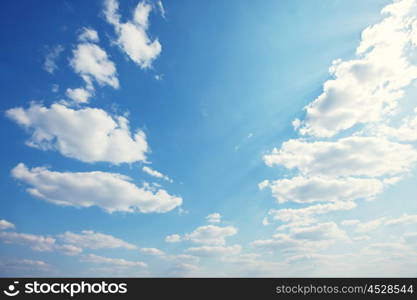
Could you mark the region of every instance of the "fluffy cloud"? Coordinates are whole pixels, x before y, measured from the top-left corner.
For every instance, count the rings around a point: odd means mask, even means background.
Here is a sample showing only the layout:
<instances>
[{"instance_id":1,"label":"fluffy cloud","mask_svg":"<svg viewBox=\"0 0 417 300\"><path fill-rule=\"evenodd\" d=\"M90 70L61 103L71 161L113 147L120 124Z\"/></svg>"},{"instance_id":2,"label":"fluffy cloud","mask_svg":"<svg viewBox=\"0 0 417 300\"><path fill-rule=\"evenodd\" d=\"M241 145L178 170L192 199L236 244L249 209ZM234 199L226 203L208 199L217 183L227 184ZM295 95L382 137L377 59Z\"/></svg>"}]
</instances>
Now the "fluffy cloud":
<instances>
[{"instance_id":1,"label":"fluffy cloud","mask_svg":"<svg viewBox=\"0 0 417 300\"><path fill-rule=\"evenodd\" d=\"M99 42L99 37L97 31L91 28L83 27L85 28L82 28L81 32L78 37L78 40L82 42L95 42L95 43Z\"/></svg>"},{"instance_id":2,"label":"fluffy cloud","mask_svg":"<svg viewBox=\"0 0 417 300\"><path fill-rule=\"evenodd\" d=\"M12 170L13 177L22 181L31 186L27 191L34 196L55 204L64 206L85 207L98 206L111 213L117 211L150 213L154 212L163 213L169 211L182 204L182 199L168 194L165 190L160 189L155 193L145 188L140 188L131 182L131 178L115 173L97 172L80 172L76 173L51 171L45 168L36 168L28 169L25 165L21 163Z\"/></svg>"},{"instance_id":3,"label":"fluffy cloud","mask_svg":"<svg viewBox=\"0 0 417 300\"><path fill-rule=\"evenodd\" d=\"M171 179L167 176L147 166L144 166L142 169L143 171L149 175L157 178L164 179L164 180L172 182L172 179Z\"/></svg>"},{"instance_id":4,"label":"fluffy cloud","mask_svg":"<svg viewBox=\"0 0 417 300\"><path fill-rule=\"evenodd\" d=\"M207 257L214 256L221 256L219 257L226 256L237 255L241 252L241 248L242 249L240 245L234 245L232 246L208 246L192 247L187 249L186 251L194 255L199 256Z\"/></svg>"},{"instance_id":5,"label":"fluffy cloud","mask_svg":"<svg viewBox=\"0 0 417 300\"><path fill-rule=\"evenodd\" d=\"M14 224L2 219L1 221L0 219L0 230L11 229L15 228L15 225Z\"/></svg>"},{"instance_id":6,"label":"fluffy cloud","mask_svg":"<svg viewBox=\"0 0 417 300\"><path fill-rule=\"evenodd\" d=\"M323 137L332 136L342 130L350 128L357 124L378 121L393 110L404 93L404 89L417 77L417 68L413 57L417 44L417 34L416 3L411 0L401 0L386 7L382 10L386 17L380 22L365 29L362 33L362 38L357 51L357 58L349 61L336 60L331 67L330 71L334 78L325 82L323 88L323 93L306 107L306 118L300 129L300 133Z\"/></svg>"},{"instance_id":7,"label":"fluffy cloud","mask_svg":"<svg viewBox=\"0 0 417 300\"><path fill-rule=\"evenodd\" d=\"M77 88L73 89L69 88L66 91L66 93L67 97L68 97L76 103L88 103L89 99L92 95L92 93L86 89L82 88Z\"/></svg>"},{"instance_id":8,"label":"fluffy cloud","mask_svg":"<svg viewBox=\"0 0 417 300\"><path fill-rule=\"evenodd\" d=\"M213 213L206 216L206 220L211 223L219 223L221 220L221 215L218 213Z\"/></svg>"},{"instance_id":9,"label":"fluffy cloud","mask_svg":"<svg viewBox=\"0 0 417 300\"><path fill-rule=\"evenodd\" d=\"M169 243L173 243L180 242L181 240L181 236L177 234L174 234L166 236L165 241Z\"/></svg>"},{"instance_id":10,"label":"fluffy cloud","mask_svg":"<svg viewBox=\"0 0 417 300\"><path fill-rule=\"evenodd\" d=\"M119 5L117 0L105 0L105 6L104 13L107 21L114 26L117 37L116 43L132 60L142 68L149 68L154 60L158 57L161 51L161 45L157 39L151 41L147 33L149 25L148 17L152 9L152 5L144 1L138 3L134 11L132 20L125 23L121 23L121 18L118 12Z\"/></svg>"},{"instance_id":11,"label":"fluffy cloud","mask_svg":"<svg viewBox=\"0 0 417 300\"><path fill-rule=\"evenodd\" d=\"M76 245L82 248L94 249L111 248L123 248L132 250L137 248L136 246L107 234L99 233L89 230L85 230L78 234L68 231L58 236L64 241L69 244Z\"/></svg>"},{"instance_id":12,"label":"fluffy cloud","mask_svg":"<svg viewBox=\"0 0 417 300\"><path fill-rule=\"evenodd\" d=\"M110 258L97 255L93 254L89 254L82 257L83 261L91 263L100 264L106 264L115 266L120 267L127 267L127 268L131 267L135 267L146 268L147 267L146 263L139 261L131 261L123 259L117 258Z\"/></svg>"},{"instance_id":13,"label":"fluffy cloud","mask_svg":"<svg viewBox=\"0 0 417 300\"><path fill-rule=\"evenodd\" d=\"M27 142L28 145L43 150L58 150L62 155L80 160L86 162L108 161L115 164L124 163L129 163L137 161L144 161L146 158L145 154L148 150L145 133L139 129L133 134L130 132L128 120L121 116L112 117L103 110L95 108L84 108L79 110L75 110L60 104L52 104L49 108L38 104L32 103L30 107L26 109L20 107L9 109L6 113L7 116L32 133L31 137Z\"/></svg>"},{"instance_id":14,"label":"fluffy cloud","mask_svg":"<svg viewBox=\"0 0 417 300\"><path fill-rule=\"evenodd\" d=\"M86 82L91 88L93 79L100 85L108 85L116 89L119 87L119 82L117 76L117 71L114 63L109 58L104 50L97 45L92 43L82 43L77 45L73 52L73 58L71 59L70 64L76 73L78 73Z\"/></svg>"},{"instance_id":15,"label":"fluffy cloud","mask_svg":"<svg viewBox=\"0 0 417 300\"><path fill-rule=\"evenodd\" d=\"M374 137L367 137L353 136L340 139L334 142L309 142L298 139L293 139L286 142L282 145L281 149L274 149L271 153L264 156L264 161L268 166L277 165L282 165L290 169L296 168L304 174L322 174L328 176L375 176L394 175L409 171L410 165L417 160L417 151L410 145L395 143L382 138Z\"/></svg>"},{"instance_id":16,"label":"fluffy cloud","mask_svg":"<svg viewBox=\"0 0 417 300\"><path fill-rule=\"evenodd\" d=\"M213 225L209 225L205 226L201 226L197 228L192 232L184 236L184 240L189 240L195 243L201 244L212 245L224 245L226 237L235 235L237 233L237 229L232 226L221 227Z\"/></svg>"},{"instance_id":17,"label":"fluffy cloud","mask_svg":"<svg viewBox=\"0 0 417 300\"><path fill-rule=\"evenodd\" d=\"M299 176L289 179L283 179L269 182L265 181L260 184L260 188L270 187L273 195L280 204L288 201L300 203L324 202L331 201L350 201L358 199L372 199L383 190L383 186L382 182L376 179L356 178L349 177L347 178L328 178L320 176L308 177Z\"/></svg>"},{"instance_id":18,"label":"fluffy cloud","mask_svg":"<svg viewBox=\"0 0 417 300\"><path fill-rule=\"evenodd\" d=\"M50 50L46 56L45 59L43 66L43 69L48 72L48 73L53 74L58 67L56 63L56 61L59 57L62 52L64 51L64 47L60 45L57 45L57 46Z\"/></svg>"}]
</instances>

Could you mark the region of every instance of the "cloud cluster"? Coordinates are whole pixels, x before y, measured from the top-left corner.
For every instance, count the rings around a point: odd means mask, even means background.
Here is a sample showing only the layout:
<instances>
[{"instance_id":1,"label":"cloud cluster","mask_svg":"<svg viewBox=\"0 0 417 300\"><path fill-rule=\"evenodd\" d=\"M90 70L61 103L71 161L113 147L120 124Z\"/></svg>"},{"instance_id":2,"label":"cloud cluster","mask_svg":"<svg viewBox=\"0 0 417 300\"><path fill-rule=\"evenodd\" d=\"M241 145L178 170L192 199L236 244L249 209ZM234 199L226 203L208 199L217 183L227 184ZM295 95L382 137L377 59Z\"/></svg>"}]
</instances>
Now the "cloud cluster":
<instances>
[{"instance_id":1,"label":"cloud cluster","mask_svg":"<svg viewBox=\"0 0 417 300\"><path fill-rule=\"evenodd\" d=\"M165 190L160 189L155 193L143 187L139 187L132 183L130 178L116 173L110 173L97 171L93 172L55 172L41 167L28 169L24 164L20 163L11 171L13 177L31 186L27 191L32 195L39 198L52 203L63 206L86 207L97 206L102 208L109 213L119 211L127 212L158 213L167 212L182 204L182 198L169 195Z\"/></svg>"},{"instance_id":2,"label":"cloud cluster","mask_svg":"<svg viewBox=\"0 0 417 300\"><path fill-rule=\"evenodd\" d=\"M379 121L393 111L404 94L404 89L417 78L417 68L413 55L417 45L417 24L415 13L417 5L413 0L401 0L385 7L382 11L385 17L382 21L365 29L362 33L361 41L356 51L357 57L349 61L335 60L329 71L335 77L325 82L323 88L323 93L306 107L306 118L302 123L300 130L301 134L307 134L319 137L330 137L341 131L352 127L357 124Z\"/></svg>"}]
</instances>

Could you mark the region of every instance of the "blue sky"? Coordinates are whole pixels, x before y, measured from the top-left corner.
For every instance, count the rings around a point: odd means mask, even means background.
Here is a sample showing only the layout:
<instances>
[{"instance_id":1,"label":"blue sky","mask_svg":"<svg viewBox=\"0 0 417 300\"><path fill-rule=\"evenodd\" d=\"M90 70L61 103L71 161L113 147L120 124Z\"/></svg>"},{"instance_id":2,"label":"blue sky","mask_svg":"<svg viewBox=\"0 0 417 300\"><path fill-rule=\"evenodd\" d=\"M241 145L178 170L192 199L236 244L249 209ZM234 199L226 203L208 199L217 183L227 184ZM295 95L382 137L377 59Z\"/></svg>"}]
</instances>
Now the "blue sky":
<instances>
[{"instance_id":1,"label":"blue sky","mask_svg":"<svg viewBox=\"0 0 417 300\"><path fill-rule=\"evenodd\" d=\"M1 22L0 91L1 103L0 134L4 142L1 147L0 258L0 276L381 276L416 276L415 269L409 266L417 254L417 212L414 165L417 160L417 120L414 101L416 86L417 5L414 0L390 1L300 1L133 1L101 0L97 1L25 1L3 3Z\"/></svg>"}]
</instances>

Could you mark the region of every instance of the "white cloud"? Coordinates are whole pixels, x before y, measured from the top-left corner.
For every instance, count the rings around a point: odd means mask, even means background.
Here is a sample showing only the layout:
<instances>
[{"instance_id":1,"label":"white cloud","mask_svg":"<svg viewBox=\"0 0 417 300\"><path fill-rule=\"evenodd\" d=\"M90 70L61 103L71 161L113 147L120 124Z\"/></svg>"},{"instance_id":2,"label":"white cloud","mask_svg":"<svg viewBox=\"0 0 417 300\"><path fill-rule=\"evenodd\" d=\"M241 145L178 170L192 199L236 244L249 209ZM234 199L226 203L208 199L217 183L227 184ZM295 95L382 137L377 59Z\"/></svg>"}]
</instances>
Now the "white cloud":
<instances>
[{"instance_id":1,"label":"white cloud","mask_svg":"<svg viewBox=\"0 0 417 300\"><path fill-rule=\"evenodd\" d=\"M307 221L314 216L328 213L334 211L346 210L350 210L358 206L353 202L337 201L339 202L335 202L326 204L319 204L297 209L290 208L275 210L276 209L271 209L268 214L275 220L278 220L284 222L294 222Z\"/></svg>"},{"instance_id":2,"label":"white cloud","mask_svg":"<svg viewBox=\"0 0 417 300\"><path fill-rule=\"evenodd\" d=\"M289 228L289 233L278 233L273 235L273 239L263 240L256 240L250 244L255 247L272 250L277 250L289 253L294 252L312 253L317 250L327 248L331 245L339 241L348 241L349 239L345 231L339 228L335 222L326 222L324 223L320 223L308 226L292 227Z\"/></svg>"},{"instance_id":3,"label":"white cloud","mask_svg":"<svg viewBox=\"0 0 417 300\"><path fill-rule=\"evenodd\" d=\"M218 213L213 213L206 216L206 218L207 222L214 223L219 223L221 220L221 215Z\"/></svg>"},{"instance_id":4,"label":"white cloud","mask_svg":"<svg viewBox=\"0 0 417 300\"><path fill-rule=\"evenodd\" d=\"M358 199L372 199L383 190L383 186L382 182L376 179L356 178L349 177L336 179L320 176L308 177L298 176L290 179L284 179L273 181L265 181L260 184L261 188L268 186L271 190L273 195L280 204L288 201L300 203L325 202L332 201L350 201Z\"/></svg>"},{"instance_id":5,"label":"white cloud","mask_svg":"<svg viewBox=\"0 0 417 300\"><path fill-rule=\"evenodd\" d=\"M235 245L231 246L208 246L192 247L187 249L186 251L194 255L199 256L207 257L212 256L221 256L219 257L225 256L238 255L241 251L242 247L239 245Z\"/></svg>"},{"instance_id":6,"label":"white cloud","mask_svg":"<svg viewBox=\"0 0 417 300\"><path fill-rule=\"evenodd\" d=\"M57 46L51 49L50 50L46 56L44 61L43 68L46 71L51 74L53 74L58 67L56 63L56 61L59 57L62 52L64 51L64 47L60 45L57 45Z\"/></svg>"},{"instance_id":7,"label":"white cloud","mask_svg":"<svg viewBox=\"0 0 417 300\"><path fill-rule=\"evenodd\" d=\"M16 227L15 226L14 224L3 219L1 219L0 222L0 230L12 229Z\"/></svg>"},{"instance_id":8,"label":"white cloud","mask_svg":"<svg viewBox=\"0 0 417 300\"><path fill-rule=\"evenodd\" d=\"M383 225L383 220L384 222L385 218L381 218L373 220L372 220L365 223L360 223L356 225L356 232L363 233L367 233L376 229L380 226Z\"/></svg>"},{"instance_id":9,"label":"white cloud","mask_svg":"<svg viewBox=\"0 0 417 300\"><path fill-rule=\"evenodd\" d=\"M31 138L27 141L27 145L44 150L56 150L65 156L78 159L85 162L107 161L115 164L124 163L129 163L137 161L144 161L146 158L145 154L148 150L145 133L138 129L133 135L130 131L128 121L125 117L119 116L112 117L103 110L95 108L86 108L75 110L60 104L52 104L49 108L38 104L32 103L30 107L26 109L19 107L10 109L5 113L8 117L29 130L32 134Z\"/></svg>"},{"instance_id":10,"label":"white cloud","mask_svg":"<svg viewBox=\"0 0 417 300\"><path fill-rule=\"evenodd\" d=\"M105 257L93 254L89 254L82 257L83 261L91 263L102 264L107 264L119 267L135 267L146 268L147 264L143 262L139 261L131 261L119 258L113 258Z\"/></svg>"},{"instance_id":11,"label":"white cloud","mask_svg":"<svg viewBox=\"0 0 417 300\"><path fill-rule=\"evenodd\" d=\"M166 236L165 241L170 243L174 243L182 241L181 240L181 236L177 234L174 234Z\"/></svg>"},{"instance_id":12,"label":"white cloud","mask_svg":"<svg viewBox=\"0 0 417 300\"><path fill-rule=\"evenodd\" d=\"M99 37L97 31L91 28L85 27L83 27L78 37L78 40L82 42L93 42L98 43L99 41Z\"/></svg>"},{"instance_id":13,"label":"white cloud","mask_svg":"<svg viewBox=\"0 0 417 300\"><path fill-rule=\"evenodd\" d=\"M414 111L414 114L406 117L402 120L402 124L398 127L393 127L388 125L384 123L375 125L371 125L365 130L370 132L370 134L378 136L385 136L390 138L396 140L404 142L412 142L417 140L417 107Z\"/></svg>"},{"instance_id":14,"label":"white cloud","mask_svg":"<svg viewBox=\"0 0 417 300\"><path fill-rule=\"evenodd\" d=\"M16 244L25 245L29 246L32 250L39 251L53 251L55 248L55 239L51 237L47 237L39 235L30 234L24 233L10 232L0 231L0 238L3 242Z\"/></svg>"},{"instance_id":15,"label":"white cloud","mask_svg":"<svg viewBox=\"0 0 417 300\"><path fill-rule=\"evenodd\" d=\"M133 19L125 23L121 23L121 18L118 12L119 5L117 0L105 0L105 6L104 13L107 21L114 26L117 37L116 43L130 58L142 68L147 68L151 67L152 63L159 55L161 51L161 45L157 39L151 41L146 31L147 31L149 24L149 14L153 7L145 1L139 2L133 14Z\"/></svg>"},{"instance_id":16,"label":"white cloud","mask_svg":"<svg viewBox=\"0 0 417 300\"><path fill-rule=\"evenodd\" d=\"M296 239L307 240L339 240L347 239L346 232L342 230L338 227L336 223L332 222L328 222L326 223L321 223L310 227L292 228L290 231L291 235Z\"/></svg>"},{"instance_id":17,"label":"white cloud","mask_svg":"<svg viewBox=\"0 0 417 300\"><path fill-rule=\"evenodd\" d=\"M116 173L109 173L97 171L93 172L80 172L76 173L66 172L55 172L41 167L29 169L23 164L19 163L12 171L13 177L22 181L31 186L27 191L34 196L55 204L64 206L85 207L98 206L111 213L117 211L150 213L154 212L161 213L167 212L182 204L182 199L179 197L171 196L165 190L159 189L155 194L145 188L141 188L132 183L130 178Z\"/></svg>"},{"instance_id":18,"label":"white cloud","mask_svg":"<svg viewBox=\"0 0 417 300\"><path fill-rule=\"evenodd\" d=\"M200 258L196 256L185 254L181 254L177 255L171 255L163 256L164 259L169 262L168 269L164 273L164 275L175 276L179 276L181 277L188 276L191 274L193 274L199 270L198 264L200 260Z\"/></svg>"},{"instance_id":19,"label":"white cloud","mask_svg":"<svg viewBox=\"0 0 417 300\"><path fill-rule=\"evenodd\" d=\"M417 222L417 215L411 215L405 214L400 217L386 220L385 223L387 225L408 224L416 224Z\"/></svg>"},{"instance_id":20,"label":"white cloud","mask_svg":"<svg viewBox=\"0 0 417 300\"><path fill-rule=\"evenodd\" d=\"M106 234L96 232L89 230L84 230L79 234L68 231L58 236L66 243L78 246L78 247L92 249L115 248L123 248L132 250L138 248L134 245L129 243L122 240Z\"/></svg>"},{"instance_id":21,"label":"white cloud","mask_svg":"<svg viewBox=\"0 0 417 300\"><path fill-rule=\"evenodd\" d=\"M296 168L304 174L322 174L326 176L375 176L394 175L409 171L410 167L417 159L417 151L410 145L402 144L391 142L383 138L353 136L340 139L334 142L321 142L323 141L309 142L298 139L293 139L286 142L282 145L281 149L274 149L271 153L264 156L264 161L269 166L276 165L282 165L290 169Z\"/></svg>"},{"instance_id":22,"label":"white cloud","mask_svg":"<svg viewBox=\"0 0 417 300\"><path fill-rule=\"evenodd\" d=\"M91 87L93 78L99 85L108 85L116 89L119 88L119 82L117 76L117 72L115 64L111 61L104 50L97 45L90 43L80 43L73 51L73 57L70 62L70 64L76 73L77 73L86 81L87 86Z\"/></svg>"},{"instance_id":23,"label":"white cloud","mask_svg":"<svg viewBox=\"0 0 417 300\"><path fill-rule=\"evenodd\" d=\"M66 93L67 97L68 97L76 103L88 103L89 99L92 95L92 93L86 89L82 88L77 88L73 89L69 88L66 91Z\"/></svg>"},{"instance_id":24,"label":"white cloud","mask_svg":"<svg viewBox=\"0 0 417 300\"><path fill-rule=\"evenodd\" d=\"M362 33L362 38L357 51L357 58L349 61L336 60L331 67L330 71L334 78L325 82L323 88L323 93L306 107L307 115L300 130L301 134L308 134L321 137L327 137L332 136L342 130L350 128L359 123L375 122L380 120L395 108L399 99L403 96L404 90L417 76L417 68L412 57L417 45L417 35L416 2L407 0L403 0L386 7L383 11L385 18L380 22L365 29Z\"/></svg>"},{"instance_id":25,"label":"white cloud","mask_svg":"<svg viewBox=\"0 0 417 300\"><path fill-rule=\"evenodd\" d=\"M44 277L51 276L54 272L54 268L49 264L41 260L25 259L0 259L0 273L2 277L18 276L23 277Z\"/></svg>"},{"instance_id":26,"label":"white cloud","mask_svg":"<svg viewBox=\"0 0 417 300\"><path fill-rule=\"evenodd\" d=\"M144 166L142 169L143 171L151 176L162 179L167 181L172 182L172 179L171 179L167 176L147 166Z\"/></svg>"},{"instance_id":27,"label":"white cloud","mask_svg":"<svg viewBox=\"0 0 417 300\"><path fill-rule=\"evenodd\" d=\"M236 228L232 226L221 227L213 225L208 225L204 226L201 226L197 228L192 232L184 236L184 240L189 240L195 243L201 244L212 245L224 245L226 237L235 235L237 232Z\"/></svg>"},{"instance_id":28,"label":"white cloud","mask_svg":"<svg viewBox=\"0 0 417 300\"><path fill-rule=\"evenodd\" d=\"M140 248L139 251L143 253L148 255L161 256L165 255L165 253L159 249L155 248Z\"/></svg>"},{"instance_id":29,"label":"white cloud","mask_svg":"<svg viewBox=\"0 0 417 300\"><path fill-rule=\"evenodd\" d=\"M158 0L157 3L157 5L162 17L164 18L166 17L166 13L165 9L161 0Z\"/></svg>"},{"instance_id":30,"label":"white cloud","mask_svg":"<svg viewBox=\"0 0 417 300\"><path fill-rule=\"evenodd\" d=\"M56 245L55 248L57 250L63 254L66 255L71 256L75 256L81 254L83 250L82 248L73 245L65 244L63 245Z\"/></svg>"}]
</instances>

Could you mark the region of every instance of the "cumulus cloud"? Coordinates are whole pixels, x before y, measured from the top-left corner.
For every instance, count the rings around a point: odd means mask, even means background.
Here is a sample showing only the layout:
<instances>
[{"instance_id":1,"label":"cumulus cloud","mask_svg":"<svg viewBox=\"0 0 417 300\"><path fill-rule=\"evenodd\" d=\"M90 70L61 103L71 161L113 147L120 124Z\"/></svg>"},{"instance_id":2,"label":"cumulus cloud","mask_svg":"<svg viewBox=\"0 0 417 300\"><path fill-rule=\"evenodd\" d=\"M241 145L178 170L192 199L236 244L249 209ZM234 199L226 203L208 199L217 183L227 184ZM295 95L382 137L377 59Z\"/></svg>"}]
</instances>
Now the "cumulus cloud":
<instances>
[{"instance_id":1,"label":"cumulus cloud","mask_svg":"<svg viewBox=\"0 0 417 300\"><path fill-rule=\"evenodd\" d=\"M413 58L417 43L417 33L416 2L408 0L394 2L383 9L384 19L380 22L365 29L362 33L361 41L356 52L358 57L348 61L336 60L330 68L330 72L334 78L324 82L323 93L306 107L306 117L300 129L301 134L308 134L320 137L327 137L332 136L341 131L350 128L359 123L376 122L380 120L395 109L399 99L403 96L405 88L417 78L417 67Z\"/></svg>"},{"instance_id":2,"label":"cumulus cloud","mask_svg":"<svg viewBox=\"0 0 417 300\"><path fill-rule=\"evenodd\" d=\"M82 42L91 42L98 43L99 41L99 37L97 31L91 28L87 27L83 27L78 37L78 40Z\"/></svg>"},{"instance_id":3,"label":"cumulus cloud","mask_svg":"<svg viewBox=\"0 0 417 300\"><path fill-rule=\"evenodd\" d=\"M351 136L332 142L323 141L309 142L299 139L293 139L285 142L279 150L275 148L271 153L264 156L265 163L269 166L278 165L282 165L289 169L295 168L304 174L322 174L326 176L371 176L369 177L394 175L409 171L411 164L417 161L417 151L410 145L391 142L384 138L372 137Z\"/></svg>"},{"instance_id":4,"label":"cumulus cloud","mask_svg":"<svg viewBox=\"0 0 417 300\"><path fill-rule=\"evenodd\" d=\"M84 207L98 206L110 213L115 211L153 213L164 213L169 211L182 204L182 198L169 195L165 190L160 189L155 193L143 187L141 188L132 183L130 178L116 173L109 173L97 171L93 172L80 172L76 173L66 172L55 172L41 167L29 169L23 164L19 163L11 172L13 177L31 186L27 190L31 195L44 200L48 202L63 206Z\"/></svg>"},{"instance_id":5,"label":"cumulus cloud","mask_svg":"<svg viewBox=\"0 0 417 300\"><path fill-rule=\"evenodd\" d=\"M118 12L119 4L117 0L106 0L105 3L104 12L107 22L113 25L117 36L116 43L128 57L141 67L145 69L151 67L152 63L159 55L161 51L161 45L157 39L152 41L149 37L147 32L149 25L149 15L152 10L152 5L144 1L139 2L134 11L132 20L125 23L121 22L121 17Z\"/></svg>"},{"instance_id":6,"label":"cumulus cloud","mask_svg":"<svg viewBox=\"0 0 417 300\"><path fill-rule=\"evenodd\" d=\"M77 88L73 89L69 88L66 91L66 93L67 97L68 97L76 103L88 103L89 99L92 95L92 93L86 89L82 88Z\"/></svg>"},{"instance_id":7,"label":"cumulus cloud","mask_svg":"<svg viewBox=\"0 0 417 300\"><path fill-rule=\"evenodd\" d=\"M56 63L56 62L60 55L64 50L64 47L61 45L57 45L57 46L49 50L48 54L46 56L44 61L43 68L44 70L51 74L53 74L58 67Z\"/></svg>"},{"instance_id":8,"label":"cumulus cloud","mask_svg":"<svg viewBox=\"0 0 417 300\"><path fill-rule=\"evenodd\" d=\"M89 254L83 256L82 260L86 262L98 264L106 264L119 267L126 267L128 268L133 267L146 268L147 264L143 262L139 261L131 261L119 258L111 258L97 255L93 254Z\"/></svg>"},{"instance_id":9,"label":"cumulus cloud","mask_svg":"<svg viewBox=\"0 0 417 300\"><path fill-rule=\"evenodd\" d=\"M165 241L169 243L176 243L181 241L181 236L177 234L174 234L166 236Z\"/></svg>"},{"instance_id":10,"label":"cumulus cloud","mask_svg":"<svg viewBox=\"0 0 417 300\"><path fill-rule=\"evenodd\" d=\"M194 255L199 256L205 257L218 256L222 257L223 256L229 256L238 255L241 251L242 247L239 245L235 245L231 246L208 246L192 247L187 249L186 251Z\"/></svg>"},{"instance_id":11,"label":"cumulus cloud","mask_svg":"<svg viewBox=\"0 0 417 300\"><path fill-rule=\"evenodd\" d=\"M108 85L116 89L119 88L119 82L117 76L117 72L115 64L110 60L106 52L102 48L97 45L92 43L85 42L77 45L73 52L73 56L70 63L75 72L79 74L86 82L90 89L92 88L92 81L95 80L100 86Z\"/></svg>"},{"instance_id":12,"label":"cumulus cloud","mask_svg":"<svg viewBox=\"0 0 417 300\"><path fill-rule=\"evenodd\" d=\"M112 117L103 110L89 107L77 110L55 103L49 107L45 107L40 104L32 103L28 109L20 107L12 108L5 112L7 116L32 133L31 138L27 141L27 145L43 150L58 150L62 155L80 160L86 162L108 161L115 164L142 161L146 159L145 155L148 150L145 133L138 129L133 135L130 131L128 121L125 117L119 116Z\"/></svg>"},{"instance_id":13,"label":"cumulus cloud","mask_svg":"<svg viewBox=\"0 0 417 300\"><path fill-rule=\"evenodd\" d=\"M207 225L205 226L201 226L197 228L192 232L184 236L184 240L189 240L195 243L201 244L212 245L225 245L225 238L231 236L235 235L237 233L237 229L235 227L231 226L222 227L213 225Z\"/></svg>"},{"instance_id":14,"label":"cumulus cloud","mask_svg":"<svg viewBox=\"0 0 417 300\"><path fill-rule=\"evenodd\" d=\"M79 234L68 231L58 236L66 243L79 246L77 247L92 249L115 248L123 248L131 250L138 248L134 245L109 235L88 230L84 230Z\"/></svg>"},{"instance_id":15,"label":"cumulus cloud","mask_svg":"<svg viewBox=\"0 0 417 300\"><path fill-rule=\"evenodd\" d=\"M144 166L142 169L144 172L151 176L162 179L167 181L172 182L172 179L171 179L167 176L158 171L155 170L147 166Z\"/></svg>"},{"instance_id":16,"label":"cumulus cloud","mask_svg":"<svg viewBox=\"0 0 417 300\"><path fill-rule=\"evenodd\" d=\"M221 220L221 215L218 213L213 213L206 216L206 220L211 223L219 223Z\"/></svg>"},{"instance_id":17,"label":"cumulus cloud","mask_svg":"<svg viewBox=\"0 0 417 300\"><path fill-rule=\"evenodd\" d=\"M342 200L346 201L350 201L358 199L372 199L383 190L383 183L379 180L375 179L357 178L347 177L349 178L331 178L320 176L308 177L299 176L289 179L284 179L273 181L267 181L260 184L261 188L269 187L273 195L279 203L289 202L304 203L338 201Z\"/></svg>"},{"instance_id":18,"label":"cumulus cloud","mask_svg":"<svg viewBox=\"0 0 417 300\"><path fill-rule=\"evenodd\" d=\"M1 219L0 222L0 230L12 229L16 227L15 226L14 224L3 219Z\"/></svg>"}]
</instances>

